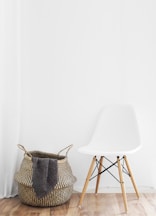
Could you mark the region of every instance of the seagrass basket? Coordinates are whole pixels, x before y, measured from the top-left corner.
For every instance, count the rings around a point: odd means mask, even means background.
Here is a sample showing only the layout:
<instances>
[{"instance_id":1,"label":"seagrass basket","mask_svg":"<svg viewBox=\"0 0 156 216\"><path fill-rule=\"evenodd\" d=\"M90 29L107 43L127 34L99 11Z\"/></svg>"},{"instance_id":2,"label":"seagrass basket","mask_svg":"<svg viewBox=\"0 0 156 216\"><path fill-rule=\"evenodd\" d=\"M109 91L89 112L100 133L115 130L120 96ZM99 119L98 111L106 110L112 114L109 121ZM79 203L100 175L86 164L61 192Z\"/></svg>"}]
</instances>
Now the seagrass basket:
<instances>
[{"instance_id":1,"label":"seagrass basket","mask_svg":"<svg viewBox=\"0 0 156 216\"><path fill-rule=\"evenodd\" d=\"M57 154L48 153L39 151L33 151L27 152L23 146L19 145L17 146L25 152L19 171L15 174L15 179L18 183L18 194L20 199L22 203L33 206L40 207L46 207L55 206L63 204L69 200L70 199L73 192L73 185L76 181L76 177L74 176L73 175L71 168L68 161L67 154L72 145L69 146L63 149ZM47 158L57 159L58 171L58 179L57 183L53 189L45 196L41 198L37 196L33 187L32 179L33 171L33 166L32 157ZM65 157L64 155L60 155L60 153L67 149Z\"/></svg>"}]
</instances>

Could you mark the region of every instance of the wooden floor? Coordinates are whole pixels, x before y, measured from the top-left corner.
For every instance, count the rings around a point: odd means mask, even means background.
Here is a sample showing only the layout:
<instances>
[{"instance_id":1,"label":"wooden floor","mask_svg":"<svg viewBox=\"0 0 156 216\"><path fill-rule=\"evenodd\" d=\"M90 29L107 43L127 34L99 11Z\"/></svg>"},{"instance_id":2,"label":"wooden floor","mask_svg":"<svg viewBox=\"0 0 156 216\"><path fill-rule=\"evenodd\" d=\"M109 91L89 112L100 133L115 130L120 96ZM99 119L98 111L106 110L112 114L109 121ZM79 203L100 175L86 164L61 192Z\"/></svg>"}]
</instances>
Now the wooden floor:
<instances>
[{"instance_id":1,"label":"wooden floor","mask_svg":"<svg viewBox=\"0 0 156 216\"><path fill-rule=\"evenodd\" d=\"M91 194L86 194L80 210L77 206L80 197L80 193L74 193L71 198L70 201L63 205L55 207L47 208L40 208L32 207L22 204L18 198L18 197L7 199L0 199L0 216L121 216L127 215L130 216L156 216L156 193L141 194L139 200L136 199L135 194L127 194L128 208L128 212L126 215L124 212L124 208L122 199L121 194L97 194L99 195Z\"/></svg>"}]
</instances>

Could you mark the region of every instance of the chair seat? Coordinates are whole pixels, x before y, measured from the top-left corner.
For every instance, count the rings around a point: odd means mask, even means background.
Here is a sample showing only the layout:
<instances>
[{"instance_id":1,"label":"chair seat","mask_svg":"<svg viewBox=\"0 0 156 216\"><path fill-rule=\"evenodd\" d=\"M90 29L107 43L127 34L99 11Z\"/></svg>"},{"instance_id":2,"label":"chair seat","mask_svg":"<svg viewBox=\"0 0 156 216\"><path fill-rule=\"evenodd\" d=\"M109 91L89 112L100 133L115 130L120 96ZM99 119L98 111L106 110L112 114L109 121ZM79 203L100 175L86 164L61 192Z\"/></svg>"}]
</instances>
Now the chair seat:
<instances>
[{"instance_id":1,"label":"chair seat","mask_svg":"<svg viewBox=\"0 0 156 216\"><path fill-rule=\"evenodd\" d=\"M85 145L87 146L83 146L78 149L79 152L81 153L88 154L94 156L94 155L99 156L113 155L117 156L126 155L134 153L140 149L141 147L142 146L137 146L137 147L132 149L128 148L127 149L125 145L123 150L123 147L121 148L120 149L118 145L117 148L107 147L103 146L103 149L100 145L100 147L96 146L97 147L90 145Z\"/></svg>"}]
</instances>

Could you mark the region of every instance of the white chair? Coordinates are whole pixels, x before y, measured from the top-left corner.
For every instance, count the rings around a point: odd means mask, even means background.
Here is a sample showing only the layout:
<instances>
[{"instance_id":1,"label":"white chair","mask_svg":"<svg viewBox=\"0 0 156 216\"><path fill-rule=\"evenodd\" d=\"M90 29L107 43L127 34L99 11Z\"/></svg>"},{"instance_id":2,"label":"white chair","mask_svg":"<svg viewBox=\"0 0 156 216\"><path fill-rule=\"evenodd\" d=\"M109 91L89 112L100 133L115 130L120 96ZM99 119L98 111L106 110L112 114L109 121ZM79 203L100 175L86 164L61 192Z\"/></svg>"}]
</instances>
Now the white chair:
<instances>
[{"instance_id":1,"label":"white chair","mask_svg":"<svg viewBox=\"0 0 156 216\"><path fill-rule=\"evenodd\" d=\"M123 172L129 175L130 178L137 196L139 199L139 194L136 185L127 159L127 155L134 153L141 148L140 142L137 122L134 110L131 105L111 105L104 107L101 111L94 131L91 140L88 145L79 148L78 151L85 154L94 156L93 157L83 189L81 195L79 202L79 206L80 208L85 195L89 181L92 179L92 175L96 167L99 173L95 177L97 176L95 193L97 194L100 180L100 175L106 171L109 171L114 166L118 167L119 177L119 181L121 185L122 194L124 203L125 210L127 213L127 199L125 191L124 181L123 176ZM103 158L110 162L110 166L106 167L103 164ZM114 163L107 158L109 156L115 156ZM121 160L123 163L122 165Z\"/></svg>"}]
</instances>

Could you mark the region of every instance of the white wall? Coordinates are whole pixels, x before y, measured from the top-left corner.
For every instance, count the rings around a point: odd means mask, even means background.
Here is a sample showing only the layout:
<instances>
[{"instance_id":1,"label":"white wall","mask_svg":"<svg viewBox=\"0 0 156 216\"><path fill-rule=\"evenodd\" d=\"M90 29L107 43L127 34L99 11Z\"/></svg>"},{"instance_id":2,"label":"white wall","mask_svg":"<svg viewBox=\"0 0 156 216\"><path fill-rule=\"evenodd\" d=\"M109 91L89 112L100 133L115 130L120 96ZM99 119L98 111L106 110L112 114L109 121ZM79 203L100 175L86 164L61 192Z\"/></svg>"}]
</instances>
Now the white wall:
<instances>
[{"instance_id":1,"label":"white wall","mask_svg":"<svg viewBox=\"0 0 156 216\"><path fill-rule=\"evenodd\" d=\"M35 149L56 152L67 145L73 143L74 147L69 154L69 160L72 167L73 171L77 178L76 189L81 189L84 182L86 173L91 159L77 152L78 147L87 143L91 134L98 110L106 103L131 103L135 107L138 118L143 149L135 155L130 157L130 161L132 166L137 183L141 187L152 187L156 188L156 175L154 171L156 162L155 152L156 138L156 103L155 99L156 93L156 66L155 62L156 52L156 2L152 0L147 1L143 0L119 1L114 0L110 1L85 0L75 1L28 0L20 2L20 48L22 100L21 104L22 110L21 122L20 143L24 145L28 150ZM114 185L114 181L108 178L108 181L104 180L101 185L108 186Z\"/></svg>"}]
</instances>

